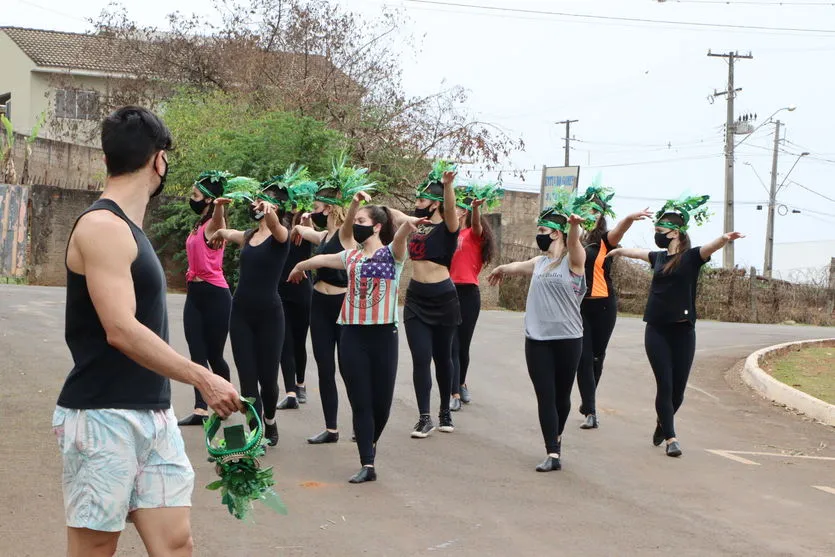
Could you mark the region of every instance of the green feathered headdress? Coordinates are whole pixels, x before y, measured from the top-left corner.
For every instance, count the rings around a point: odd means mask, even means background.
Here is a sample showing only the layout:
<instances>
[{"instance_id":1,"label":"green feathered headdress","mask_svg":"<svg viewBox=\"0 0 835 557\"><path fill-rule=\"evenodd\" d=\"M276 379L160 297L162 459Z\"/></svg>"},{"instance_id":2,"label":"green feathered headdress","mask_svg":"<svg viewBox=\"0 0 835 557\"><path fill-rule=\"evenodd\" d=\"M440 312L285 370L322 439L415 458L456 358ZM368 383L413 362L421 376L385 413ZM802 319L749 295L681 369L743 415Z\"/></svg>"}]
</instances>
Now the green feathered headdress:
<instances>
[{"instance_id":1,"label":"green feathered headdress","mask_svg":"<svg viewBox=\"0 0 835 557\"><path fill-rule=\"evenodd\" d=\"M227 180L226 186L224 190L224 197L236 201L245 201L250 203L254 201L262 189L260 183L256 180L252 178L240 176L236 176Z\"/></svg>"},{"instance_id":2,"label":"green feathered headdress","mask_svg":"<svg viewBox=\"0 0 835 557\"><path fill-rule=\"evenodd\" d=\"M484 200L483 211L488 212L495 210L500 205L504 195L504 189L498 184L494 183L482 184L472 184L464 188L460 188L456 189L456 196L457 206L469 211L472 211L472 202L475 200Z\"/></svg>"},{"instance_id":3,"label":"green feathered headdress","mask_svg":"<svg viewBox=\"0 0 835 557\"><path fill-rule=\"evenodd\" d=\"M288 210L295 211L308 212L313 210L313 205L317 191L319 190L319 185L314 181L308 180L300 182L294 184L287 189L289 196L289 203L291 208Z\"/></svg>"},{"instance_id":4,"label":"green feathered headdress","mask_svg":"<svg viewBox=\"0 0 835 557\"><path fill-rule=\"evenodd\" d=\"M706 204L709 199L709 195L697 196L688 196L684 194L677 199L667 201L661 209L655 213L656 222L656 226L684 232L688 230L691 217L695 222L698 227L708 221L711 215ZM670 213L679 214L684 222L684 226L666 221L660 220L664 215Z\"/></svg>"},{"instance_id":5,"label":"green feathered headdress","mask_svg":"<svg viewBox=\"0 0 835 557\"><path fill-rule=\"evenodd\" d=\"M288 213L297 209L298 205L294 200L294 196L298 196L308 211L312 206L312 195L318 190L318 186L310 180L309 173L305 166L297 166L292 163L283 174L271 178L260 184L261 192L256 195L257 199L263 200L278 206ZM270 188L277 188L286 192L288 196L287 200L278 199L266 192ZM309 193L313 187L313 194ZM303 184L304 188L298 189ZM309 196L309 202L305 200Z\"/></svg>"},{"instance_id":6,"label":"green feathered headdress","mask_svg":"<svg viewBox=\"0 0 835 557\"><path fill-rule=\"evenodd\" d=\"M439 196L431 193L430 189L430 185L434 183L442 183L442 179L445 172L454 172L457 168L455 164L446 160L440 159L434 163L433 167L427 177L418 187L416 193L416 197L420 199L428 199L432 201L443 202L443 196Z\"/></svg>"},{"instance_id":7,"label":"green feathered headdress","mask_svg":"<svg viewBox=\"0 0 835 557\"><path fill-rule=\"evenodd\" d=\"M225 192L227 181L232 176L229 172L213 170L201 172L193 184L201 193L211 199L218 197L203 185L204 182L215 183L220 183L222 186L222 191Z\"/></svg>"},{"instance_id":8,"label":"green feathered headdress","mask_svg":"<svg viewBox=\"0 0 835 557\"><path fill-rule=\"evenodd\" d=\"M582 196L592 207L595 210L605 216L616 217L615 213L611 210L611 201L615 194L613 189L606 187L601 184L601 174L598 174Z\"/></svg>"},{"instance_id":9,"label":"green feathered headdress","mask_svg":"<svg viewBox=\"0 0 835 557\"><path fill-rule=\"evenodd\" d=\"M335 206L348 206L356 194L363 191L373 191L377 183L369 181L368 169L348 166L347 154L343 153L333 161L331 173L322 179L320 183L320 190L327 189L337 189L338 197L328 197L320 195L315 195L315 200Z\"/></svg>"},{"instance_id":10,"label":"green feathered headdress","mask_svg":"<svg viewBox=\"0 0 835 557\"><path fill-rule=\"evenodd\" d=\"M549 217L558 216L564 217L567 220L573 213L583 219L582 228L589 230L593 229L596 223L596 219L592 212L592 205L581 196L576 196L574 192L565 188L560 188L555 193L556 201L550 206L543 210L540 214L537 222L537 226L541 226L568 233L569 226L568 223L559 223L549 219Z\"/></svg>"}]
</instances>

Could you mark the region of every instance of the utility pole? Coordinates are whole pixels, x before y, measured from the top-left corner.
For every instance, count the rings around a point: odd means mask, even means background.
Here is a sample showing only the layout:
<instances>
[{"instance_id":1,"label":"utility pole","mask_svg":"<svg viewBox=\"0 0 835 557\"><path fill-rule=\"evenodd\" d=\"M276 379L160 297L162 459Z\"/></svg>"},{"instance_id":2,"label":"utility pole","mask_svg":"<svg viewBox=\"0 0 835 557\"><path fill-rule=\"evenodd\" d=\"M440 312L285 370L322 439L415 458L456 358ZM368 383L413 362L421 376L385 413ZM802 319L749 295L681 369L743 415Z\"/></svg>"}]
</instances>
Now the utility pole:
<instances>
[{"instance_id":1,"label":"utility pole","mask_svg":"<svg viewBox=\"0 0 835 557\"><path fill-rule=\"evenodd\" d=\"M723 92L714 92L713 97L725 95L727 103L727 111L725 133L725 196L724 219L724 233L732 232L734 228L734 135L735 129L734 104L735 94L743 89L734 87L734 65L736 59L752 59L753 57L750 53L746 55L741 55L736 52L731 52L724 54L714 54L709 51L707 56L727 58L729 68L727 89ZM731 270L734 266L734 248L733 243L729 243L723 250L723 266Z\"/></svg>"},{"instance_id":2,"label":"utility pole","mask_svg":"<svg viewBox=\"0 0 835 557\"><path fill-rule=\"evenodd\" d=\"M565 136L565 146L564 148L565 152L565 161L564 166L569 167L570 141L570 125L579 121L577 120L566 120L564 121L557 122L557 124L565 124L566 129Z\"/></svg>"},{"instance_id":3,"label":"utility pole","mask_svg":"<svg viewBox=\"0 0 835 557\"><path fill-rule=\"evenodd\" d=\"M763 273L766 278L772 278L773 243L774 235L774 223L777 189L777 171L781 123L778 119L775 123L776 124L773 152L772 168L768 208L764 263Z\"/></svg>"}]
</instances>

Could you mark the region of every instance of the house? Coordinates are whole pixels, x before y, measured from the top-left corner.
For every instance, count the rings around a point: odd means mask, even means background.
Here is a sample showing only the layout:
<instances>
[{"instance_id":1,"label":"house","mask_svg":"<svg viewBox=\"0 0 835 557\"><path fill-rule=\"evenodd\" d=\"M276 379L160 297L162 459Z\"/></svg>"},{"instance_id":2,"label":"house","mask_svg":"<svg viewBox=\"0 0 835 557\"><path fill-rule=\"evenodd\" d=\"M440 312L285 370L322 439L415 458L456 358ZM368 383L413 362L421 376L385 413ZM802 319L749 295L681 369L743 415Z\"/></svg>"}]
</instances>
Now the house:
<instances>
[{"instance_id":1,"label":"house","mask_svg":"<svg viewBox=\"0 0 835 557\"><path fill-rule=\"evenodd\" d=\"M0 75L0 102L5 101L5 112L19 134L29 135L42 113L46 113L50 124L41 131L40 137L61 141L89 143L83 139L92 134L78 133L94 130L99 122L98 102L101 95L107 91L109 79L129 76L132 69L108 56L107 39L91 35L11 27L0 27L0 57L3 61L3 71Z\"/></svg>"}]
</instances>

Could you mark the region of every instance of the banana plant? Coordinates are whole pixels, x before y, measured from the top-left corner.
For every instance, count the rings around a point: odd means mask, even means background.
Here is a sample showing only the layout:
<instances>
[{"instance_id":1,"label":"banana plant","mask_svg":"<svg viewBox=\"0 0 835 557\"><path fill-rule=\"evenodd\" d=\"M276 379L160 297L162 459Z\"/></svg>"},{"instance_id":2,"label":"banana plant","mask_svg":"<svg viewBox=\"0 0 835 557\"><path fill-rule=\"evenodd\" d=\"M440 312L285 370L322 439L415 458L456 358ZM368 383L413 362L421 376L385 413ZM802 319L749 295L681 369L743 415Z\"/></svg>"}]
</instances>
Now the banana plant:
<instances>
[{"instance_id":1,"label":"banana plant","mask_svg":"<svg viewBox=\"0 0 835 557\"><path fill-rule=\"evenodd\" d=\"M16 183L16 175L13 158L14 134L12 123L5 115L0 115L0 122L5 130L4 139L4 144L2 152L2 157L0 157L0 178L3 183L12 184Z\"/></svg>"},{"instance_id":2,"label":"banana plant","mask_svg":"<svg viewBox=\"0 0 835 557\"><path fill-rule=\"evenodd\" d=\"M37 139L41 129L46 121L46 111L43 111L39 116L37 122L33 127L30 135L25 140L25 148L23 168L20 180L21 185L27 183L29 179L29 163L32 152L31 146Z\"/></svg>"}]
</instances>

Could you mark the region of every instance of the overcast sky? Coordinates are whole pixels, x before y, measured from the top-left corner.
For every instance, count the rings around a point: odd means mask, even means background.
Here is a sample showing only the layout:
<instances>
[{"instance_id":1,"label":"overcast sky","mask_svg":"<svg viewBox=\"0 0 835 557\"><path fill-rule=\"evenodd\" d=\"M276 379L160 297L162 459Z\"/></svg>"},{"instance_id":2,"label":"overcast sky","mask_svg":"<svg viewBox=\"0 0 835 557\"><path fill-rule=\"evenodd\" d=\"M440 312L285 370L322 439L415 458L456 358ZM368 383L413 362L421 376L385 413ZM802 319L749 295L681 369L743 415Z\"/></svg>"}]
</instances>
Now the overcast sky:
<instances>
[{"instance_id":1,"label":"overcast sky","mask_svg":"<svg viewBox=\"0 0 835 557\"><path fill-rule=\"evenodd\" d=\"M420 51L404 52L405 85L409 94L431 93L446 84L460 84L471 91L470 110L480 119L487 120L524 139L527 151L514 155L506 167L532 169L525 183L505 175L508 188L538 188L541 164L562 165L564 129L553 122L574 118L571 162L582 166L580 182L584 187L601 171L604 183L617 189L614 208L620 216L648 205L654 208L684 191L711 194L715 215L710 224L692 231L697 244L721 234L724 187L723 128L726 107L722 97L712 105L706 97L726 87L727 65L723 59L706 57L707 52L752 51L754 59L737 62L736 85L743 88L737 99L737 113L758 113L760 124L781 107L797 105L797 111L779 113L789 142L782 147L791 153L812 152L794 170L777 201L804 213L776 217L776 243L835 239L835 200L835 184L835 139L831 133L835 92L835 6L823 2L786 0L781 7L771 0L700 0L656 2L649 0L458 0L462 4L613 17L727 25L792 28L791 32L677 25L440 6L457 0L429 2L348 0L343 5L374 18L382 5L403 6L411 21L407 30L419 39ZM755 206L767 201L774 125L765 125L736 152L736 228L749 236L736 244L737 264L762 268L766 214ZM79 0L69 3L46 0L5 0L0 24L72 31L89 30L85 18L97 16L107 0ZM162 25L168 11L210 13L206 0L123 0L124 5L141 24ZM650 246L653 237L650 225L636 226L624 244ZM797 157L783 152L779 158L780 182Z\"/></svg>"}]
</instances>

